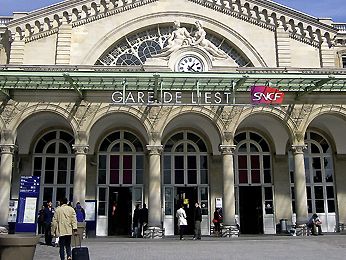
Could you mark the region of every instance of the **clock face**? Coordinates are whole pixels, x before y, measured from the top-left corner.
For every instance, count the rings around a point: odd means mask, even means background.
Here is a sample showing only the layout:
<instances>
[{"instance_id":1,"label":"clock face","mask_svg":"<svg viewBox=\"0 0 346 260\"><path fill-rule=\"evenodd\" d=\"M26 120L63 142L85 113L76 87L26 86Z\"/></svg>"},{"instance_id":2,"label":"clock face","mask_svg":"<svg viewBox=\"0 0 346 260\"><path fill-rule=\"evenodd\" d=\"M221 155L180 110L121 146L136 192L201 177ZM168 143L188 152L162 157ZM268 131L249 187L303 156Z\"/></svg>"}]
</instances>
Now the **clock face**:
<instances>
[{"instance_id":1,"label":"clock face","mask_svg":"<svg viewBox=\"0 0 346 260\"><path fill-rule=\"evenodd\" d=\"M203 63L198 57L194 56L185 56L178 62L177 67L177 71L182 72L202 72L204 69L204 65Z\"/></svg>"}]
</instances>

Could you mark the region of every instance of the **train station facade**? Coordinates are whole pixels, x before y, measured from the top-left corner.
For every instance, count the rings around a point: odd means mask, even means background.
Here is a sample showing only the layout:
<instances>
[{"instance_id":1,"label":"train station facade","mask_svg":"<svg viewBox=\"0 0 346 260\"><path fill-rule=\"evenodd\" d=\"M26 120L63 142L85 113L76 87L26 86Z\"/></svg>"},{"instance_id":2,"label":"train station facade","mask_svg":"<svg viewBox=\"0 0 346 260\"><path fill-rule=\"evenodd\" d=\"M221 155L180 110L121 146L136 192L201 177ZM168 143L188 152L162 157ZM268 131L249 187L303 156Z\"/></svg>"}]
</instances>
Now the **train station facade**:
<instances>
[{"instance_id":1,"label":"train station facade","mask_svg":"<svg viewBox=\"0 0 346 260\"><path fill-rule=\"evenodd\" d=\"M326 18L319 19L268 0L226 0L134 0L124 1L92 0L80 1L70 0L27 13L16 13L11 17L0 17L0 96L2 100L0 111L1 150L0 181L1 204L0 225L8 226L8 201L18 200L20 176L40 176L39 206L50 199L54 204L63 196L74 202L80 201L85 207L92 201L95 205L96 236L125 235L131 231L131 215L136 205L145 203L149 210L149 227L164 230L165 236L177 233L175 213L182 202L186 206L190 227L194 202L200 202L202 209L202 234L209 235L215 208L222 208L224 226L240 227L240 233L274 234L281 218L301 225L315 212L322 219L324 232L337 232L341 223L346 223L346 109L344 100L346 96L346 25Z\"/></svg>"}]
</instances>

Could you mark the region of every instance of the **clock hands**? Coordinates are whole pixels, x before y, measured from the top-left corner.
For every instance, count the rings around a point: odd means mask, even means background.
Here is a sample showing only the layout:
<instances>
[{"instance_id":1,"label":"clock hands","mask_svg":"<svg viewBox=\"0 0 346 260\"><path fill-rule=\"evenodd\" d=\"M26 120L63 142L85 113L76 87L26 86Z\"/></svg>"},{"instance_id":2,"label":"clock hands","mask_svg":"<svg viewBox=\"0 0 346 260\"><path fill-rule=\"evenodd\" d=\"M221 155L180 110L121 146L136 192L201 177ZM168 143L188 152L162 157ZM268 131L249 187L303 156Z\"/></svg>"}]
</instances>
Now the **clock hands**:
<instances>
[{"instance_id":1,"label":"clock hands","mask_svg":"<svg viewBox=\"0 0 346 260\"><path fill-rule=\"evenodd\" d=\"M191 66L188 66L188 70L191 71L196 72L196 70L192 68L196 65L195 64L194 62Z\"/></svg>"}]
</instances>

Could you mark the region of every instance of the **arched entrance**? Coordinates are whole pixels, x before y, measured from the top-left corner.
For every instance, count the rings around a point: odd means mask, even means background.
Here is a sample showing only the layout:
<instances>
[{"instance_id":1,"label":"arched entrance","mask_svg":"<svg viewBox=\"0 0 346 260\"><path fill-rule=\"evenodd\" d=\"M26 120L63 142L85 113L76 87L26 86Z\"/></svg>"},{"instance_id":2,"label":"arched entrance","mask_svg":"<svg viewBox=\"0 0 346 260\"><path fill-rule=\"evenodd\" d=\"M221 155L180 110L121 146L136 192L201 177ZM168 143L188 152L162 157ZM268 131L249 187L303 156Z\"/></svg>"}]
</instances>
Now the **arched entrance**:
<instances>
[{"instance_id":1,"label":"arched entrance","mask_svg":"<svg viewBox=\"0 0 346 260\"><path fill-rule=\"evenodd\" d=\"M131 235L132 213L137 204L142 204L143 200L143 185L144 163L144 152L143 145L137 136L130 132L121 130L112 133L105 137L99 146L98 155L97 193L98 207L97 230L97 235L101 236L112 235Z\"/></svg>"},{"instance_id":2,"label":"arched entrance","mask_svg":"<svg viewBox=\"0 0 346 260\"><path fill-rule=\"evenodd\" d=\"M175 215L176 210L183 204L187 213L188 229L188 233L193 234L193 211L195 202L200 202L202 210L202 234L209 234L209 201L208 160L207 147L203 139L195 133L185 130L174 134L165 142L163 156L163 176L162 176L164 192L164 226L166 235L170 235L177 234L177 225Z\"/></svg>"},{"instance_id":3,"label":"arched entrance","mask_svg":"<svg viewBox=\"0 0 346 260\"><path fill-rule=\"evenodd\" d=\"M59 200L65 197L70 201L73 201L73 186L75 163L75 155L72 148L72 144L74 144L74 139L73 135L63 130L56 130L47 132L40 137L34 147L33 154L33 175L41 177L40 205L50 200L52 201L54 208Z\"/></svg>"},{"instance_id":4,"label":"arched entrance","mask_svg":"<svg viewBox=\"0 0 346 260\"><path fill-rule=\"evenodd\" d=\"M273 192L271 162L271 155L268 143L262 136L257 133L250 131L246 131L240 133L235 136L236 151L235 152L235 161L236 203L236 209L241 233L246 234L262 234L275 233L274 217Z\"/></svg>"},{"instance_id":5,"label":"arched entrance","mask_svg":"<svg viewBox=\"0 0 346 260\"><path fill-rule=\"evenodd\" d=\"M308 211L309 215L316 213L318 214L323 224L322 227L324 232L335 232L336 222L336 207L334 181L333 153L332 148L326 138L320 132L308 130L306 133L304 141L308 148L304 152L304 159L306 183ZM293 177L294 169L292 154L290 154L290 175L291 185L292 207L295 214L294 175Z\"/></svg>"}]
</instances>

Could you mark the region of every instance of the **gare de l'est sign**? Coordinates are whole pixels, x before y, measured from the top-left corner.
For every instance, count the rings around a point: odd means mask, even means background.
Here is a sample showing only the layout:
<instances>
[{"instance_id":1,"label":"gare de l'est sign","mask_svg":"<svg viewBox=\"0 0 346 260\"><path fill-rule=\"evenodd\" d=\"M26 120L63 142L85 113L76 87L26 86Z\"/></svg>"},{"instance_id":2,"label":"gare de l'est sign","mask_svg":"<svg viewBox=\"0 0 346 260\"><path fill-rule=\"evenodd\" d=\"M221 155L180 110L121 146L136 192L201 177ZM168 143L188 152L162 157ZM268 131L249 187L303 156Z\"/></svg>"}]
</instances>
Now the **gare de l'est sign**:
<instances>
[{"instance_id":1,"label":"gare de l'est sign","mask_svg":"<svg viewBox=\"0 0 346 260\"><path fill-rule=\"evenodd\" d=\"M175 105L179 104L184 105L184 104L195 105L201 104L210 105L229 105L234 104L235 93L231 92L193 91L190 92L186 91L162 91L156 96L154 91L114 91L111 97L113 104L154 104L156 103L169 105L170 104ZM250 100L252 104L282 104L284 97L284 93L275 88L267 86L252 86L250 89Z\"/></svg>"}]
</instances>

